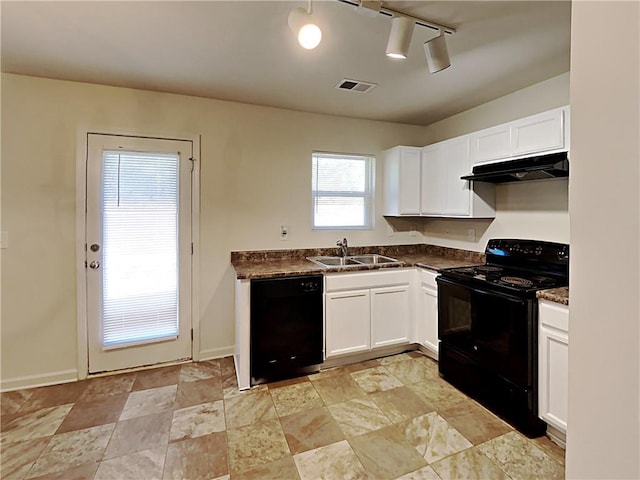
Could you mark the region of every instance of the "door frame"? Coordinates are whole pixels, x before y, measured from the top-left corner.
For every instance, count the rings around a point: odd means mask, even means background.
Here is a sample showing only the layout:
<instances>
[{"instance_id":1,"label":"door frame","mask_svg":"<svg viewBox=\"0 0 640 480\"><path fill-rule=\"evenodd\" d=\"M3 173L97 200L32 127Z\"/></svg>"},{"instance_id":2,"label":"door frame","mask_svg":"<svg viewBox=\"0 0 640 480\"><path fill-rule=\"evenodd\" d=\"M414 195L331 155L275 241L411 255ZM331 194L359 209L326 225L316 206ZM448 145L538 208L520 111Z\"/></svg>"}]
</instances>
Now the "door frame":
<instances>
[{"instance_id":1,"label":"door frame","mask_svg":"<svg viewBox=\"0 0 640 480\"><path fill-rule=\"evenodd\" d=\"M200 156L201 136L197 134L162 135L118 130L106 128L80 128L77 133L76 162L76 232L75 236L76 244L76 257L77 337L77 371L79 380L86 379L89 375L87 295L87 269L85 265L86 209L88 135L94 134L167 140L190 141L193 146L193 166L191 204L191 237L193 245L193 253L191 257L191 319L193 334L191 345L191 353L193 362L200 360L199 269L200 170Z\"/></svg>"}]
</instances>

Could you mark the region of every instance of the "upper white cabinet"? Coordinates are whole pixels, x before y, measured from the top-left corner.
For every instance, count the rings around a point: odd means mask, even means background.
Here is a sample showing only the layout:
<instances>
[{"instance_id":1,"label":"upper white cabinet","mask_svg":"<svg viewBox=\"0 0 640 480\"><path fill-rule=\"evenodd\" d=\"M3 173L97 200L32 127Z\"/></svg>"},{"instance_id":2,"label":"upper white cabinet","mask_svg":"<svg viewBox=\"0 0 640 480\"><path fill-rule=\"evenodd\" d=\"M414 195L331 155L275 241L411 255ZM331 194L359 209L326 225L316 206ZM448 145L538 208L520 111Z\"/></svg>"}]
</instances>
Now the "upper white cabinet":
<instances>
[{"instance_id":1,"label":"upper white cabinet","mask_svg":"<svg viewBox=\"0 0 640 480\"><path fill-rule=\"evenodd\" d=\"M538 350L539 360L539 417L550 425L565 433L567 428L568 380L568 357L569 339L568 335L569 319L568 307L563 305L544 300L539 300L539 346Z\"/></svg>"},{"instance_id":2,"label":"upper white cabinet","mask_svg":"<svg viewBox=\"0 0 640 480\"><path fill-rule=\"evenodd\" d=\"M420 215L421 189L421 147L398 146L383 152L384 184L383 188L384 204L383 215L397 216L404 215Z\"/></svg>"},{"instance_id":3,"label":"upper white cabinet","mask_svg":"<svg viewBox=\"0 0 640 480\"><path fill-rule=\"evenodd\" d=\"M470 148L472 164L492 163L534 154L543 154L566 150L569 148L569 107L567 106L527 117L486 129L470 134Z\"/></svg>"}]
</instances>

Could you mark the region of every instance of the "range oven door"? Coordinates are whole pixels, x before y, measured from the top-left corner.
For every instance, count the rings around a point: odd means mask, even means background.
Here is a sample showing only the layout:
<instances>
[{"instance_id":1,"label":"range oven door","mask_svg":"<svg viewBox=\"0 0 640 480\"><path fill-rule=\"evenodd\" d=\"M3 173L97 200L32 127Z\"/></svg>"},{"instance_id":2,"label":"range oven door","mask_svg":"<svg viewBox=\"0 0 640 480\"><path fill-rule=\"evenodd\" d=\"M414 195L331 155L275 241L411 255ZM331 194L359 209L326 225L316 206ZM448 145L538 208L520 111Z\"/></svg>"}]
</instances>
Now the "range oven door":
<instances>
[{"instance_id":1,"label":"range oven door","mask_svg":"<svg viewBox=\"0 0 640 480\"><path fill-rule=\"evenodd\" d=\"M523 387L532 386L535 366L534 346L537 342L537 332L535 328L537 315L534 299L521 298L498 292L480 288L440 276L437 280L438 284L438 326L439 338L441 342L463 354L483 368Z\"/></svg>"}]
</instances>

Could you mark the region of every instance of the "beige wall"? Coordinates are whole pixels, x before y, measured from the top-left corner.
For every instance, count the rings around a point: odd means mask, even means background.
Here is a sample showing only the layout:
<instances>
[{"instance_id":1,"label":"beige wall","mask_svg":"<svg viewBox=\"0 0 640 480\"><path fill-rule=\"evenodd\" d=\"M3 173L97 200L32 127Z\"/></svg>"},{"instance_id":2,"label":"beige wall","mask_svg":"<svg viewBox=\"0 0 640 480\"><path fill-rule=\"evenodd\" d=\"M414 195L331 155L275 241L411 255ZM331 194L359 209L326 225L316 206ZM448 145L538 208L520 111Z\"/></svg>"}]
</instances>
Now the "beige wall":
<instances>
[{"instance_id":1,"label":"beige wall","mask_svg":"<svg viewBox=\"0 0 640 480\"><path fill-rule=\"evenodd\" d=\"M479 251L483 251L489 238L526 238L569 243L568 181L564 179L547 180L500 185L496 186L496 217L492 220L472 220L456 219L420 220L420 228L427 243ZM443 120L425 128L424 144L432 143L454 137L569 104L569 74L565 73ZM475 241L467 241L467 234L470 229L475 231Z\"/></svg>"},{"instance_id":2,"label":"beige wall","mask_svg":"<svg viewBox=\"0 0 640 480\"><path fill-rule=\"evenodd\" d=\"M640 194L640 2L573 2L571 50L572 165L570 197L571 228L569 382L568 424L566 469L567 479L640 479ZM615 34L593 35L604 25L615 26Z\"/></svg>"},{"instance_id":3,"label":"beige wall","mask_svg":"<svg viewBox=\"0 0 640 480\"><path fill-rule=\"evenodd\" d=\"M341 118L190 97L10 75L2 75L2 229L10 234L10 248L2 251L2 388L74 377L77 364L75 243L76 147L78 130L107 128L135 133L167 135L201 134L200 304L201 352L205 357L232 354L234 342L233 300L234 276L229 263L230 250L333 246L343 232L310 230L310 156L312 150L373 153L397 144L418 142L424 129L403 125ZM414 243L422 238L400 233L388 237L386 222L378 214L375 230L347 232L351 245ZM279 225L290 225L290 240L279 241Z\"/></svg>"}]
</instances>

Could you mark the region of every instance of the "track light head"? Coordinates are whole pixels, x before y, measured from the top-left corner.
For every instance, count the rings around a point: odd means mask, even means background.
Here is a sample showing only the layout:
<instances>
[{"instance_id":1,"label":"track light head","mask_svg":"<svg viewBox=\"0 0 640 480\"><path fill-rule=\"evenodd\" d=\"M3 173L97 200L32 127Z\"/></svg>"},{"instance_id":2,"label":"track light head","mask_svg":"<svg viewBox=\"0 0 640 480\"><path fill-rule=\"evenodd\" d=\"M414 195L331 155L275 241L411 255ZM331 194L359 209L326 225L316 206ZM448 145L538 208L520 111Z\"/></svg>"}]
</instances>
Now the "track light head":
<instances>
[{"instance_id":1,"label":"track light head","mask_svg":"<svg viewBox=\"0 0 640 480\"><path fill-rule=\"evenodd\" d=\"M294 33L300 45L306 49L313 49L318 46L322 38L322 34L321 30L315 22L312 15L302 8L298 7L291 11L288 18L288 22L289 26Z\"/></svg>"},{"instance_id":2,"label":"track light head","mask_svg":"<svg viewBox=\"0 0 640 480\"><path fill-rule=\"evenodd\" d=\"M424 47L428 68L431 73L435 73L448 68L451 64L447 48L444 31L440 30L439 35L431 39L424 43Z\"/></svg>"},{"instance_id":3,"label":"track light head","mask_svg":"<svg viewBox=\"0 0 640 480\"><path fill-rule=\"evenodd\" d=\"M406 58L412 35L415 24L415 20L402 16L396 16L392 18L392 24L386 51L386 55L393 58Z\"/></svg>"}]
</instances>

